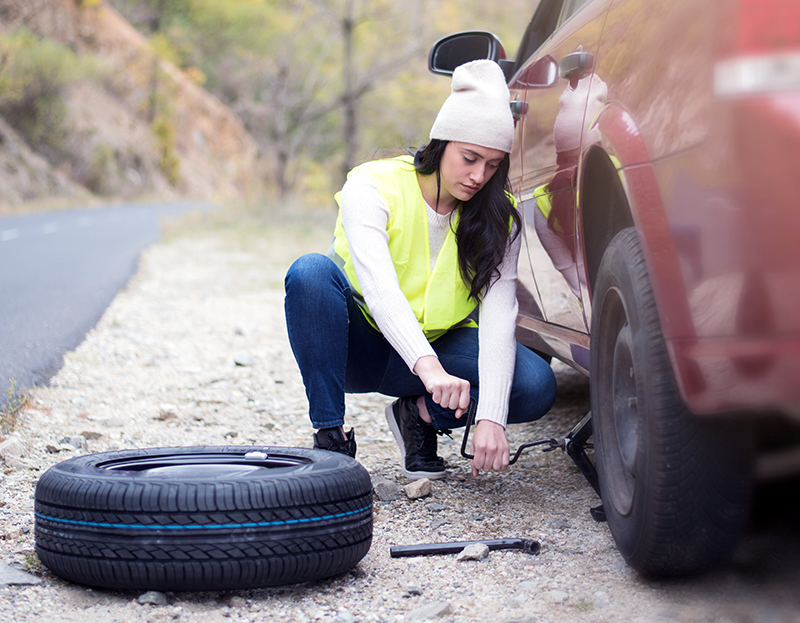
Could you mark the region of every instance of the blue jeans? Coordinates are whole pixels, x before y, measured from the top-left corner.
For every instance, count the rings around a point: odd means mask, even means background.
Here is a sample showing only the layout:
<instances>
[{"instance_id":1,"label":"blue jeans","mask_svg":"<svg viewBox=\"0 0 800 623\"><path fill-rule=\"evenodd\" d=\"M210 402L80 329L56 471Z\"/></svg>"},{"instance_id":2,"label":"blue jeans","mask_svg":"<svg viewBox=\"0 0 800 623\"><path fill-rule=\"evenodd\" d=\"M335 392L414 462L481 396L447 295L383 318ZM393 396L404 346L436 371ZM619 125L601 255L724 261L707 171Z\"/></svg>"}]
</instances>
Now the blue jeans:
<instances>
[{"instance_id":1,"label":"blue jeans","mask_svg":"<svg viewBox=\"0 0 800 623\"><path fill-rule=\"evenodd\" d=\"M414 374L385 338L367 321L354 298L348 278L328 257L318 254L301 256L290 268L285 279L285 311L290 343L302 375L309 403L311 422L316 429L344 425L345 393L362 393L375 392L394 397L425 395L427 407L435 429L440 430L464 426L466 417L456 419L453 411L434 403L418 376ZM508 416L509 424L537 420L548 411L555 400L556 388L555 376L549 364L532 351L518 343ZM450 330L431 344L446 372L470 382L472 398L479 399L478 358L478 329L468 327Z\"/></svg>"}]
</instances>

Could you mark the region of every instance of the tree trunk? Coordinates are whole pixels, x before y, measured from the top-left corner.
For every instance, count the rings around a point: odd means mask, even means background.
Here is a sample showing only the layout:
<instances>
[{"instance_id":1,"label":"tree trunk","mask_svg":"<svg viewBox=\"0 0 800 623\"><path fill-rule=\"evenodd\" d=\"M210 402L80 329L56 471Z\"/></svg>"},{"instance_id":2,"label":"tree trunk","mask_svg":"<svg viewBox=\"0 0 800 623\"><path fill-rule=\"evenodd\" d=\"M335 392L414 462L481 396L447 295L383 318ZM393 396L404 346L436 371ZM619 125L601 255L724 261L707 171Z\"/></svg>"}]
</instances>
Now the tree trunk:
<instances>
[{"instance_id":1,"label":"tree trunk","mask_svg":"<svg viewBox=\"0 0 800 623\"><path fill-rule=\"evenodd\" d=\"M353 168L358 145L357 126L358 99L355 93L356 69L353 54L354 43L353 41L355 21L354 0L348 0L346 13L342 20L342 29L344 41L344 60L343 64L344 92L342 98L344 117L344 130L345 154L343 163L342 178L342 184L348 172Z\"/></svg>"}]
</instances>

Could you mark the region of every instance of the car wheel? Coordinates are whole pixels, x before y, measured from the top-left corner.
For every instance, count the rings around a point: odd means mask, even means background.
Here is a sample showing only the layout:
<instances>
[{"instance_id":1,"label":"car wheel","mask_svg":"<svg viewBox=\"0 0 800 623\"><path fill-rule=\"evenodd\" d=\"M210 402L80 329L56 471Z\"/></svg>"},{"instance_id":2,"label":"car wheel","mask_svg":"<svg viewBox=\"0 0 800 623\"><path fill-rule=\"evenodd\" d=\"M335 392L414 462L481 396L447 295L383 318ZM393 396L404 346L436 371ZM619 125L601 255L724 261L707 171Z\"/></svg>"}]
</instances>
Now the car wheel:
<instances>
[{"instance_id":1,"label":"car wheel","mask_svg":"<svg viewBox=\"0 0 800 623\"><path fill-rule=\"evenodd\" d=\"M729 558L745 527L750 496L753 454L751 430L742 424L693 416L684 405L673 374L639 240L633 227L616 234L603 256L594 288L591 360L591 397L595 451L603 503L610 529L621 554L632 567L647 575L696 574Z\"/></svg>"},{"instance_id":2,"label":"car wheel","mask_svg":"<svg viewBox=\"0 0 800 623\"><path fill-rule=\"evenodd\" d=\"M372 488L368 472L351 457L326 451L297 448L224 446L144 449L86 455L61 462L45 472L37 484L35 495L35 547L41 562L57 576L82 584L113 589L218 590L268 587L324 578L347 571L367 554L372 540Z\"/></svg>"}]
</instances>

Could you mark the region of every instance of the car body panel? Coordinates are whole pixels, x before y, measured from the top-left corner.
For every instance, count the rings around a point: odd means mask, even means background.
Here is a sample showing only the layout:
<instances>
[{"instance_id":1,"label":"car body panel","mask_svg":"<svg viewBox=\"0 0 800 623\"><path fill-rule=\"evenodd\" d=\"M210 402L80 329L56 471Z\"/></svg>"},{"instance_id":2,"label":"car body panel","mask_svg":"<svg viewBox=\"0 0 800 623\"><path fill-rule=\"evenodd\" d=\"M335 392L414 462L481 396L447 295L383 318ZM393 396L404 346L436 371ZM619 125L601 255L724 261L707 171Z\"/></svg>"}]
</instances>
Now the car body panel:
<instances>
[{"instance_id":1,"label":"car body panel","mask_svg":"<svg viewBox=\"0 0 800 623\"><path fill-rule=\"evenodd\" d=\"M584 89L583 118L574 123L583 123L577 155L557 150L566 95L582 90L562 79L549 88L524 88L528 112L522 124L515 188L525 217L527 243L519 264L528 288L536 288L536 315L521 299L520 326L544 339L552 354L587 372L585 353L591 316L591 271L586 249L593 232L584 230L580 185L584 156L596 144L614 163L630 207L632 219L644 243L645 254L664 333L684 401L697 414L778 407L793 413L800 404L800 385L791 379L800 376L800 243L800 177L792 171L800 160L800 95L793 91L721 99L714 91L721 50L731 48L728 39L740 36L733 16L737 2L716 0L700 11L693 0L658 2L639 0L593 0L571 17L516 74L547 57L559 59L579 49L594 55L593 72L580 82L597 81L606 87L602 98L595 96L594 82ZM558 187L550 197L552 206L568 206L559 235L547 241L538 227L536 189Z\"/></svg>"},{"instance_id":2,"label":"car body panel","mask_svg":"<svg viewBox=\"0 0 800 623\"><path fill-rule=\"evenodd\" d=\"M759 413L774 409L796 416L800 410L800 307L800 19L800 3L791 0L541 0L514 62L505 61L517 126L510 178L525 221L525 241L518 265L518 340L588 373L593 282L604 250L616 233L633 225L639 237L673 369L683 401L695 414ZM560 77L549 81L554 66Z\"/></svg>"}]
</instances>

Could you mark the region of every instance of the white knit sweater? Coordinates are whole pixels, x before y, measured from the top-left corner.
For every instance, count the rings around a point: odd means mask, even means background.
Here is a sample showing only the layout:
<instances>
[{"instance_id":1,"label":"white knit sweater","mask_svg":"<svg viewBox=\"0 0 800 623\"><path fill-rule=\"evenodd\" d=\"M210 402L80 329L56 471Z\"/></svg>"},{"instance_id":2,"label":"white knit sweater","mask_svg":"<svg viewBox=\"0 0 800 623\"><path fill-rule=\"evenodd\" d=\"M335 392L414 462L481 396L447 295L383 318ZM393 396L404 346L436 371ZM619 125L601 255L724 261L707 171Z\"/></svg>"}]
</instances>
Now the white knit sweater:
<instances>
[{"instance_id":1,"label":"white knit sweater","mask_svg":"<svg viewBox=\"0 0 800 623\"><path fill-rule=\"evenodd\" d=\"M341 199L342 224L365 302L381 332L412 370L422 356L436 355L419 325L409 303L401 291L389 250L387 228L390 212L373 181L366 173L356 170L351 173L342 190ZM516 296L517 263L521 236L517 236L513 243L509 244L500 267L500 277L485 295L479 308L479 363L480 397L475 420L487 419L505 426L516 354L515 325L518 307ZM428 206L429 233L432 263L438 254L449 226L449 216L438 214Z\"/></svg>"}]
</instances>

